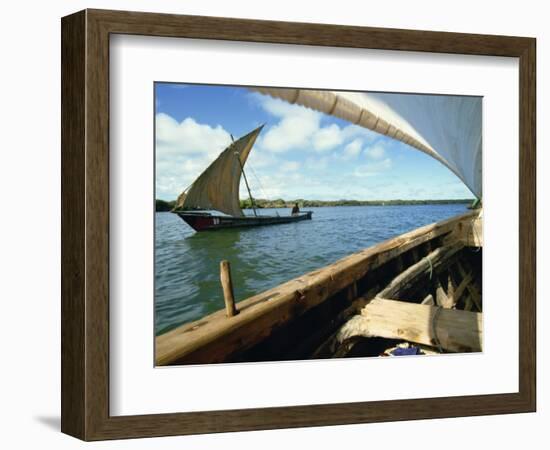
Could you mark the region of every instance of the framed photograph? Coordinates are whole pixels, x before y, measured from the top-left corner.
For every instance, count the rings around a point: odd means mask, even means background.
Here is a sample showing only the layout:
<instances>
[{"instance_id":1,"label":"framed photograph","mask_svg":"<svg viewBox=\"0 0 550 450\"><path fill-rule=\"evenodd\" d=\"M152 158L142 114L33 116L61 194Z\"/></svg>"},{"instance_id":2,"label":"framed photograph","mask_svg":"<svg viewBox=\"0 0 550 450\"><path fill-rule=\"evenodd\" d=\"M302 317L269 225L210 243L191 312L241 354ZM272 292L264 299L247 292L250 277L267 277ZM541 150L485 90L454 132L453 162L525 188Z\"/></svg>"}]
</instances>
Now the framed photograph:
<instances>
[{"instance_id":1,"label":"framed photograph","mask_svg":"<svg viewBox=\"0 0 550 450\"><path fill-rule=\"evenodd\" d=\"M85 440L94 440L419 419L536 411L535 279L536 208L535 39L527 38L97 10L87 10L62 18L62 431Z\"/></svg>"}]
</instances>

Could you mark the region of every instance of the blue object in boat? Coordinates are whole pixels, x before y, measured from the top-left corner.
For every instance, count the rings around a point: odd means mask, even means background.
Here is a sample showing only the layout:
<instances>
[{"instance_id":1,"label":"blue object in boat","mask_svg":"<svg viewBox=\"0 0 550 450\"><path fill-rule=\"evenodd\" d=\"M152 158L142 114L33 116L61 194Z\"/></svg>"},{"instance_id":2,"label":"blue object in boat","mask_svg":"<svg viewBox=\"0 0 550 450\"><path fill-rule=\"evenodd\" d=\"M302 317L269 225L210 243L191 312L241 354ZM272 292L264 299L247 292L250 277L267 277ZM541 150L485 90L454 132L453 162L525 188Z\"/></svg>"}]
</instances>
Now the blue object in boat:
<instances>
[{"instance_id":1,"label":"blue object in boat","mask_svg":"<svg viewBox=\"0 0 550 450\"><path fill-rule=\"evenodd\" d=\"M397 356L417 355L420 354L420 350L418 347L412 346L411 347L405 348L398 347L391 352L392 355Z\"/></svg>"}]
</instances>

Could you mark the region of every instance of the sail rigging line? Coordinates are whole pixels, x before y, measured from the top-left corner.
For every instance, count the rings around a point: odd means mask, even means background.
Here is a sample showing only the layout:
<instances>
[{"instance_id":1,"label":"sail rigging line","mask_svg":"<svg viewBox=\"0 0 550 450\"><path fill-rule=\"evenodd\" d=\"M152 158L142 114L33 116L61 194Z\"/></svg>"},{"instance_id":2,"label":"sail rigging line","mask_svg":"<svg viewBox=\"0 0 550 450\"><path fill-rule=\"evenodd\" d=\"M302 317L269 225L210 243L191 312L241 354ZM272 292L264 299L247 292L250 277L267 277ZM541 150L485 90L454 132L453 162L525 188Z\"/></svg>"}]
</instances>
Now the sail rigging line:
<instances>
[{"instance_id":1,"label":"sail rigging line","mask_svg":"<svg viewBox=\"0 0 550 450\"><path fill-rule=\"evenodd\" d=\"M256 209L254 205L254 201L251 192L246 175L244 171L244 167L240 159L240 156L238 152L233 153L235 154L239 163L245 182L249 195L251 203L252 208L255 216L257 217L257 214Z\"/></svg>"},{"instance_id":2,"label":"sail rigging line","mask_svg":"<svg viewBox=\"0 0 550 450\"><path fill-rule=\"evenodd\" d=\"M248 167L251 169L252 173L258 182L259 187L264 198L267 200L267 196L259 177L258 176L256 173L256 172L250 162L248 160Z\"/></svg>"}]
</instances>

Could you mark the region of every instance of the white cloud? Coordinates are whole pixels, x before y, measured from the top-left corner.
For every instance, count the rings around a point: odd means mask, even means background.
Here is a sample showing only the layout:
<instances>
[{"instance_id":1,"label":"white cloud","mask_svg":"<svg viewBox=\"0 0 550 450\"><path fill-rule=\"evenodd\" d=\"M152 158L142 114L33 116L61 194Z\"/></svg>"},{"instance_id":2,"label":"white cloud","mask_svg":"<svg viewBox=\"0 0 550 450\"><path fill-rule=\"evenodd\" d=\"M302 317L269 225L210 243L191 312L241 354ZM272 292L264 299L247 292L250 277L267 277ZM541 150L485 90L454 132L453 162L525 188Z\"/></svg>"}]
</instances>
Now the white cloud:
<instances>
[{"instance_id":1,"label":"white cloud","mask_svg":"<svg viewBox=\"0 0 550 450\"><path fill-rule=\"evenodd\" d=\"M354 124L351 124L342 129L342 133L345 140L350 140L359 137L363 139L365 143L373 143L376 139L381 138L379 134L371 130L359 126Z\"/></svg>"},{"instance_id":2,"label":"white cloud","mask_svg":"<svg viewBox=\"0 0 550 450\"><path fill-rule=\"evenodd\" d=\"M360 138L367 143L373 142L379 135L369 130L352 124L342 127L334 123L324 127L320 126L323 114L298 105L292 105L281 100L255 93L250 98L259 104L262 109L278 119L277 124L268 127L258 142L258 146L268 151L279 153L296 150L327 152L351 140Z\"/></svg>"},{"instance_id":3,"label":"white cloud","mask_svg":"<svg viewBox=\"0 0 550 450\"><path fill-rule=\"evenodd\" d=\"M187 118L179 122L167 114L159 113L156 117L156 194L157 198L174 199L195 180L231 141L230 134L221 126L211 126L198 123L194 118ZM258 144L251 154L247 163L249 169L247 173L254 195L270 198L280 197L282 193L281 188L288 184L291 176L298 173L302 165L297 161L283 161L276 154ZM274 112L279 111L280 115L289 111L285 104L272 107ZM308 121L310 117L298 114L292 117ZM248 196L243 182L241 187L243 199ZM273 177L274 171L282 175Z\"/></svg>"},{"instance_id":4,"label":"white cloud","mask_svg":"<svg viewBox=\"0 0 550 450\"><path fill-rule=\"evenodd\" d=\"M356 138L345 146L342 155L343 160L348 160L356 158L361 152L363 143L363 139L359 138Z\"/></svg>"},{"instance_id":5,"label":"white cloud","mask_svg":"<svg viewBox=\"0 0 550 450\"><path fill-rule=\"evenodd\" d=\"M262 177L262 187L258 188L257 186L253 187L253 182L251 187L253 198L270 199L280 198L284 196L284 195L280 187L273 184L267 179L267 180ZM248 199L249 195L244 183L241 183L239 193L240 199Z\"/></svg>"},{"instance_id":6,"label":"white cloud","mask_svg":"<svg viewBox=\"0 0 550 450\"><path fill-rule=\"evenodd\" d=\"M370 147L365 150L365 155L369 158L375 160L382 160L385 156L386 152L384 146L379 142L374 145Z\"/></svg>"},{"instance_id":7,"label":"white cloud","mask_svg":"<svg viewBox=\"0 0 550 450\"><path fill-rule=\"evenodd\" d=\"M386 159L379 161L362 165L357 167L354 172L354 176L359 177L366 177L375 176L382 172L389 170L392 166L392 162L390 158L386 158Z\"/></svg>"},{"instance_id":8,"label":"white cloud","mask_svg":"<svg viewBox=\"0 0 550 450\"><path fill-rule=\"evenodd\" d=\"M231 141L230 134L219 125L215 127L198 123L192 118L186 118L182 122L178 122L170 116L164 113L160 113L156 115L156 135L157 153L160 148L163 152L178 153L202 153L206 152L212 155L216 155L226 147Z\"/></svg>"},{"instance_id":9,"label":"white cloud","mask_svg":"<svg viewBox=\"0 0 550 450\"><path fill-rule=\"evenodd\" d=\"M262 169L276 167L282 163L279 157L269 152L264 149L259 149L260 145L256 145L250 153L247 162L247 166L252 168L252 170L257 169Z\"/></svg>"},{"instance_id":10,"label":"white cloud","mask_svg":"<svg viewBox=\"0 0 550 450\"><path fill-rule=\"evenodd\" d=\"M323 157L315 157L307 158L305 162L305 168L311 171L320 171L325 169L328 167L329 159L329 158L325 156Z\"/></svg>"},{"instance_id":11,"label":"white cloud","mask_svg":"<svg viewBox=\"0 0 550 450\"><path fill-rule=\"evenodd\" d=\"M280 166L280 169L285 172L293 172L297 171L300 167L301 166L299 162L295 161L285 161L287 162L283 162Z\"/></svg>"},{"instance_id":12,"label":"white cloud","mask_svg":"<svg viewBox=\"0 0 550 450\"><path fill-rule=\"evenodd\" d=\"M305 108L288 104L279 100L268 97L261 98L261 105L266 111L281 119L276 125L270 127L260 139L258 143L263 149L274 152L284 152L309 146L312 138L319 128L321 118L320 114Z\"/></svg>"},{"instance_id":13,"label":"white cloud","mask_svg":"<svg viewBox=\"0 0 550 450\"><path fill-rule=\"evenodd\" d=\"M341 129L337 124L332 124L327 127L319 128L313 135L313 145L314 149L321 152L328 151L339 145L343 143L344 137Z\"/></svg>"},{"instance_id":14,"label":"white cloud","mask_svg":"<svg viewBox=\"0 0 550 450\"><path fill-rule=\"evenodd\" d=\"M175 199L180 192L192 183L195 179L231 141L230 134L220 126L213 127L197 123L193 118L186 118L180 123L167 114L159 113L156 117L156 198Z\"/></svg>"},{"instance_id":15,"label":"white cloud","mask_svg":"<svg viewBox=\"0 0 550 450\"><path fill-rule=\"evenodd\" d=\"M368 181L350 182L353 177L371 177L391 169L392 161L386 154L383 144L376 133L351 124L343 126L334 123L322 126L323 114L257 94L253 99L273 118L258 139L247 163L247 175L254 197L267 198L316 198L320 199L355 198L366 198L367 192L360 189ZM213 126L199 123L190 116L180 122L166 114L159 113L156 117L156 198L175 199L219 154L231 141L230 135L221 125ZM362 164L350 169L348 164L339 166L343 161L356 161L359 155L363 156ZM241 199L248 196L245 186L241 182ZM292 161L288 161L288 156L292 156Z\"/></svg>"},{"instance_id":16,"label":"white cloud","mask_svg":"<svg viewBox=\"0 0 550 450\"><path fill-rule=\"evenodd\" d=\"M316 119L305 116L292 116L283 119L277 124L268 129L266 133L260 141L261 147L269 151L276 152L284 152L295 149L303 148L308 146L311 140L311 136L315 133L318 126Z\"/></svg>"},{"instance_id":17,"label":"white cloud","mask_svg":"<svg viewBox=\"0 0 550 450\"><path fill-rule=\"evenodd\" d=\"M255 101L259 102L260 106L267 112L277 117L284 118L289 116L311 114L319 116L321 114L312 110L298 105L294 105L282 100L256 93L250 95Z\"/></svg>"}]
</instances>

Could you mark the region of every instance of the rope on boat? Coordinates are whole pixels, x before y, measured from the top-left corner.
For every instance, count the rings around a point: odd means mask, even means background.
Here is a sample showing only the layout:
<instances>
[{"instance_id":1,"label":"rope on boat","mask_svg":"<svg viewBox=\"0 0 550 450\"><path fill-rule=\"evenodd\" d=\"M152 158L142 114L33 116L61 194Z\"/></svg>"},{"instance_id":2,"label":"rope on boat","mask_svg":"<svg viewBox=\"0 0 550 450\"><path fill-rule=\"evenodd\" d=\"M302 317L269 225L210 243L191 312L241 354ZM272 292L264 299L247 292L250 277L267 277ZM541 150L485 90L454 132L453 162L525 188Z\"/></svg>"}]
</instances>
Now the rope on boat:
<instances>
[{"instance_id":1,"label":"rope on boat","mask_svg":"<svg viewBox=\"0 0 550 450\"><path fill-rule=\"evenodd\" d=\"M264 199L267 199L267 197L260 179L256 173L250 162L249 160L247 164L257 181Z\"/></svg>"},{"instance_id":2,"label":"rope on boat","mask_svg":"<svg viewBox=\"0 0 550 450\"><path fill-rule=\"evenodd\" d=\"M430 258L428 257L426 258L429 264L430 269L429 276L429 280L433 279L432 278L433 270L433 266Z\"/></svg>"},{"instance_id":3,"label":"rope on boat","mask_svg":"<svg viewBox=\"0 0 550 450\"><path fill-rule=\"evenodd\" d=\"M433 316L432 317L432 323L431 321L432 329L432 333L434 341L435 341L435 345L440 353L443 353L443 349L441 345L441 343L438 336L437 337L436 325L436 321L442 309L442 307L438 306L436 306L436 310Z\"/></svg>"}]
</instances>

